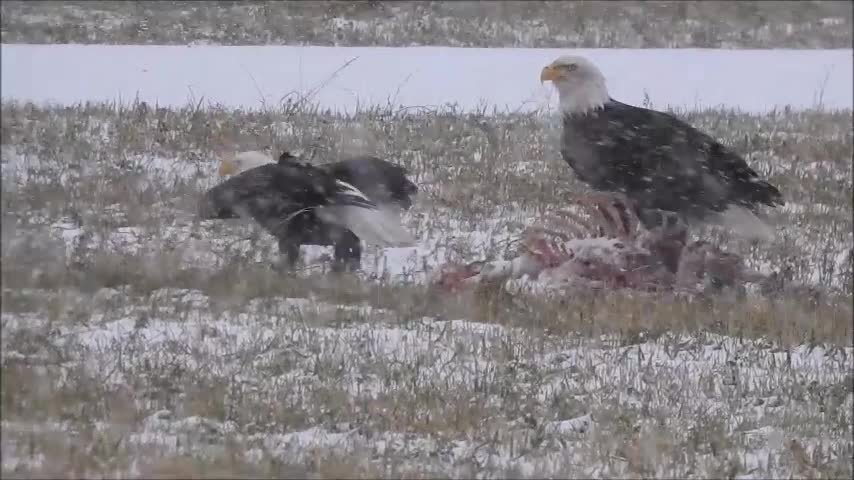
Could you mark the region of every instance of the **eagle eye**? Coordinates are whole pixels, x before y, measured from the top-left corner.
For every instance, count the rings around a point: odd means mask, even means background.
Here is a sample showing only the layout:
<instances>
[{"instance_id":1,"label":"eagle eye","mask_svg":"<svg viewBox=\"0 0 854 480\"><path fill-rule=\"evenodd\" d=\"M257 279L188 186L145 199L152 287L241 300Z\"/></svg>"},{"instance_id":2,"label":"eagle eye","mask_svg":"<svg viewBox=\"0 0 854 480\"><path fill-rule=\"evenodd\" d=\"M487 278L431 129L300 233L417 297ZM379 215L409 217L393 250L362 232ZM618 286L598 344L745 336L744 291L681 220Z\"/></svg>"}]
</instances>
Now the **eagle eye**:
<instances>
[{"instance_id":1,"label":"eagle eye","mask_svg":"<svg viewBox=\"0 0 854 480\"><path fill-rule=\"evenodd\" d=\"M567 70L571 72L572 71L576 70L578 67L578 65L573 63L574 64L568 64L566 67Z\"/></svg>"}]
</instances>

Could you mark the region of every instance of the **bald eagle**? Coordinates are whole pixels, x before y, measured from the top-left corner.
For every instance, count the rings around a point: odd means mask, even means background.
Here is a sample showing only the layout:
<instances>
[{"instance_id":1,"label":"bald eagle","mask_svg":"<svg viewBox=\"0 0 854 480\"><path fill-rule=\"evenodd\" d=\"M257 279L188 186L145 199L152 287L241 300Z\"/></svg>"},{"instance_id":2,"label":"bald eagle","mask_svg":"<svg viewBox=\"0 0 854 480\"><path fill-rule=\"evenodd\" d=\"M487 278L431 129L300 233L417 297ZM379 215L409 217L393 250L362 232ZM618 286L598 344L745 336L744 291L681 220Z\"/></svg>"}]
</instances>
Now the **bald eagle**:
<instances>
[{"instance_id":1,"label":"bald eagle","mask_svg":"<svg viewBox=\"0 0 854 480\"><path fill-rule=\"evenodd\" d=\"M667 113L624 104L610 97L603 74L591 61L578 56L562 56L541 70L541 82L551 81L558 92L563 121L561 152L563 159L571 166L578 178L596 190L622 193L633 202L637 214L646 228L653 228L666 219L680 219L685 223L704 221L724 224L748 238L770 238L774 231L756 216L756 209L761 203L772 207L784 203L778 188L760 179L741 156L715 139Z\"/></svg>"},{"instance_id":2,"label":"bald eagle","mask_svg":"<svg viewBox=\"0 0 854 480\"><path fill-rule=\"evenodd\" d=\"M238 174L207 193L202 204L203 218L234 218L240 215L246 201L234 201L234 191L255 188L250 196L255 203L268 203L267 197L288 199L292 205L248 214L278 239L280 252L285 255L289 266L293 267L298 261L300 245L308 244L334 247L333 271L358 269L361 261L361 239L373 244L402 246L413 244L412 238L399 226L395 210L409 208L418 189L407 177L404 168L374 157L356 157L342 161L316 166L300 163L298 158L286 151L282 154L277 162L263 152L249 151L225 158L221 163L218 172L221 177ZM343 197L337 193L328 198L335 202L344 202L345 207L356 197L357 208L336 209L347 215L328 215L329 207L319 209L302 192L305 187L305 180L320 181L340 187ZM272 229L265 226L265 221L272 222L278 226Z\"/></svg>"}]
</instances>

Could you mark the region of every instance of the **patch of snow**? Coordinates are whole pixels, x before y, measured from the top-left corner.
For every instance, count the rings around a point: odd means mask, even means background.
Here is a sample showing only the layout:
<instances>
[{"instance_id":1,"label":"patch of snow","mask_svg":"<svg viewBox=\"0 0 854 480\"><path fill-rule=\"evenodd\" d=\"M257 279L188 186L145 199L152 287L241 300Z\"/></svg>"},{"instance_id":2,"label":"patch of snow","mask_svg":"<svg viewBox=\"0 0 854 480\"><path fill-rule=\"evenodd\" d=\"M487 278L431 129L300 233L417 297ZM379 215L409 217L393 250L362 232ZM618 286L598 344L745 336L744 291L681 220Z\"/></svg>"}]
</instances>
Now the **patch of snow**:
<instances>
[{"instance_id":1,"label":"patch of snow","mask_svg":"<svg viewBox=\"0 0 854 480\"><path fill-rule=\"evenodd\" d=\"M310 102L335 111L353 111L357 105L402 107L414 105L440 107L455 104L464 112L485 107L513 111L541 110L545 101L554 108L557 95L539 81L539 69L564 53L590 57L603 70L613 97L640 106L646 93L660 106L705 108L723 106L749 111L765 111L786 106L799 109L815 107L814 92L821 87L825 108L852 109L852 50L579 49L477 48L425 47L398 48L378 47L204 46L64 45L33 45L3 44L0 50L3 99L68 104L93 100L113 101L138 99L163 106L185 106L192 98L204 98L212 104L257 108L277 102L292 92L312 93Z\"/></svg>"},{"instance_id":2,"label":"patch of snow","mask_svg":"<svg viewBox=\"0 0 854 480\"><path fill-rule=\"evenodd\" d=\"M826 17L819 20L819 23L823 26L829 26L842 25L845 21L845 19L841 17Z\"/></svg>"}]
</instances>

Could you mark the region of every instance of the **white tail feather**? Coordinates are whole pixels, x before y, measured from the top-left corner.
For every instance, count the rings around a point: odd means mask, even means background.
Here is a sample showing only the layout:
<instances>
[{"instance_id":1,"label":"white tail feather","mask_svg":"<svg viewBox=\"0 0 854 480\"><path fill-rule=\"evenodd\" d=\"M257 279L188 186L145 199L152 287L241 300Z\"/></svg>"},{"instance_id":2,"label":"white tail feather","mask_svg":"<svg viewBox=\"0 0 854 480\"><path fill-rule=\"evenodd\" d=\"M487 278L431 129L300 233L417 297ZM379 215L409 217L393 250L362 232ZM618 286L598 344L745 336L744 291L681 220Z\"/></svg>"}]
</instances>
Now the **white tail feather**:
<instances>
[{"instance_id":1,"label":"white tail feather","mask_svg":"<svg viewBox=\"0 0 854 480\"><path fill-rule=\"evenodd\" d=\"M776 234L775 230L752 212L744 207L732 205L712 220L718 224L728 228L736 234L746 239L755 240L770 241L774 239Z\"/></svg>"},{"instance_id":2,"label":"white tail feather","mask_svg":"<svg viewBox=\"0 0 854 480\"><path fill-rule=\"evenodd\" d=\"M353 232L356 236L370 244L387 247L402 247L414 245L415 241L411 234L402 227L399 217L392 210L383 208L374 209L352 206L327 206L318 208L317 212L319 217L324 220L344 227Z\"/></svg>"}]
</instances>

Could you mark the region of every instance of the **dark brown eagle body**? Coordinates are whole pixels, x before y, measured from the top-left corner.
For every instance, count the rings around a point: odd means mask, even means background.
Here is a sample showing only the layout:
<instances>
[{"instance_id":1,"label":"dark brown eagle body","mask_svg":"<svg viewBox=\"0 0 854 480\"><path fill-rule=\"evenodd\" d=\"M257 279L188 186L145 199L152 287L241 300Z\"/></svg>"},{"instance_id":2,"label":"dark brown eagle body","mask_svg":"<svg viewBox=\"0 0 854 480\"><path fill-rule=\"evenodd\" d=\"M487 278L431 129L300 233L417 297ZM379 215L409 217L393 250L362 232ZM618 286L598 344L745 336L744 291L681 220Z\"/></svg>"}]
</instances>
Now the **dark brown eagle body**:
<instances>
[{"instance_id":1,"label":"dark brown eagle body","mask_svg":"<svg viewBox=\"0 0 854 480\"><path fill-rule=\"evenodd\" d=\"M417 187L407 179L403 168L375 158L358 158L317 166L301 163L286 151L276 164L268 164L253 168L233 177L207 191L200 206L200 217L210 219L222 219L240 217L251 217L278 240L280 252L285 255L289 266L293 267L298 262L300 245L334 246L333 270L358 269L362 254L360 238L345 224L322 218L323 207L347 206L374 211L395 204L405 209L412 205L410 196L417 192Z\"/></svg>"},{"instance_id":2,"label":"dark brown eagle body","mask_svg":"<svg viewBox=\"0 0 854 480\"><path fill-rule=\"evenodd\" d=\"M625 193L641 212L650 211L673 212L688 220L703 220L711 213L724 211L733 204L753 210L759 203L771 206L784 204L777 188L760 179L741 156L708 135L666 113L623 104L612 99L600 108L580 114L564 114L561 153L580 179L597 190ZM650 215L640 215L643 220Z\"/></svg>"}]
</instances>

